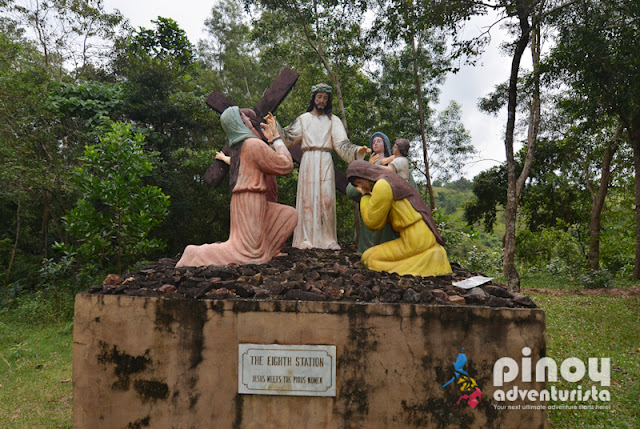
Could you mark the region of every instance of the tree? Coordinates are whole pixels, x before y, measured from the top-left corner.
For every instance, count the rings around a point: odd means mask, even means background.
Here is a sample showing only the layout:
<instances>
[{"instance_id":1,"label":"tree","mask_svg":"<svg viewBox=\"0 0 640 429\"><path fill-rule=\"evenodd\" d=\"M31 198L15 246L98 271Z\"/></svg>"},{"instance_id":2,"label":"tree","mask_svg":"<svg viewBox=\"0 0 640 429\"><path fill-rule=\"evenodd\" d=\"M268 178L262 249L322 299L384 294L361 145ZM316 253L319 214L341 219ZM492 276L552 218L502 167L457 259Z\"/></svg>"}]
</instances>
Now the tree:
<instances>
[{"instance_id":1,"label":"tree","mask_svg":"<svg viewBox=\"0 0 640 429\"><path fill-rule=\"evenodd\" d=\"M211 10L211 16L205 20L205 27L208 37L198 43L198 52L200 59L209 68L210 81L214 89L225 95L230 99L242 106L254 106L270 83L266 81L264 77L267 73L261 64L260 57L252 39L252 29L239 1L231 0L220 0Z\"/></svg>"},{"instance_id":2,"label":"tree","mask_svg":"<svg viewBox=\"0 0 640 429\"><path fill-rule=\"evenodd\" d=\"M431 159L431 168L433 175L444 181L449 181L454 177L460 177L462 173L465 161L476 152L471 142L471 138L464 126L461 119L461 108L459 104L452 100L449 105L444 110L437 113L433 127L433 132L429 139L429 144L430 152L427 157Z\"/></svg>"},{"instance_id":3,"label":"tree","mask_svg":"<svg viewBox=\"0 0 640 429\"><path fill-rule=\"evenodd\" d=\"M8 10L16 15L19 21L31 30L41 51L45 69L52 78L62 81L71 71L71 79L78 80L97 62L106 62L116 30L123 23L123 17L117 12L111 14L104 12L103 0L30 0L26 6L19 4L9 6Z\"/></svg>"},{"instance_id":4,"label":"tree","mask_svg":"<svg viewBox=\"0 0 640 429\"><path fill-rule=\"evenodd\" d=\"M99 265L116 262L118 273L122 272L123 260L125 267L137 258L163 248L164 244L159 239L149 238L150 231L161 223L167 213L169 198L157 187L143 184L143 178L149 174L153 168L150 157L141 150L145 140L141 134L132 134L130 126L120 123L114 123L109 131L102 136L99 144L86 147L82 166L76 170L77 185L81 194L75 206L64 218L66 227L76 241L67 248L72 252L76 252L83 260L95 262Z\"/></svg>"},{"instance_id":5,"label":"tree","mask_svg":"<svg viewBox=\"0 0 640 429\"><path fill-rule=\"evenodd\" d=\"M32 43L25 39L17 23L7 20L1 20L0 26L0 99L0 180L3 185L0 189L1 224L3 233L1 238L10 240L12 244L7 259L5 278L10 280L14 264L21 252L21 248L28 249L25 253L31 256L38 253L38 232L41 220L36 214L41 208L40 204L47 189L55 178L51 171L53 167L51 154L55 149L47 129L48 113L42 100L42 95L49 84L49 77L41 66L41 56ZM47 238L42 233L41 242Z\"/></svg>"},{"instance_id":6,"label":"tree","mask_svg":"<svg viewBox=\"0 0 640 429\"><path fill-rule=\"evenodd\" d=\"M16 208L16 231L9 272L20 249L19 240L24 239L33 240L40 231L39 244L35 246L25 240L23 247L34 261L46 257L51 240L49 231L51 222L55 225L60 240L64 240L60 220L71 192L71 177L70 173L79 154L77 148L86 145L86 129L68 128L59 124L69 125L73 121L51 101L57 97L59 101L66 97L58 91L63 86L79 79L100 64L109 47L108 39L121 21L120 15L104 13L101 1L55 1L48 2L41 1L21 2L1 2L0 9L4 14L0 22L2 30L1 98L2 106L0 113L2 125L3 155L7 161L6 175L19 180L10 180L11 185L6 191L11 201L10 206ZM71 96L66 101L70 103L87 102L85 111L93 109L90 101Z\"/></svg>"},{"instance_id":7,"label":"tree","mask_svg":"<svg viewBox=\"0 0 640 429\"><path fill-rule=\"evenodd\" d=\"M332 83L335 91L335 100L338 104L341 118L346 130L350 131L347 124L347 114L342 84L345 77L348 73L356 73L366 54L367 46L364 42L361 27L361 18L366 8L366 2L340 2L316 0L302 1L263 0L258 3L263 10L270 10L274 13L279 15L278 25L282 26L283 21L292 23L298 34L302 35L306 45L310 47L324 68ZM245 2L248 7L254 2ZM262 28L262 25L255 25L256 28Z\"/></svg>"},{"instance_id":8,"label":"tree","mask_svg":"<svg viewBox=\"0 0 640 429\"><path fill-rule=\"evenodd\" d=\"M433 5L426 2L404 1L392 1L383 3L376 12L377 17L370 32L370 40L384 43L391 52L385 51L382 56L383 74L379 87L381 91L390 93L386 101L397 107L398 102L402 107L399 111L405 114L414 111L416 115L407 115L418 127L413 126L404 130L415 135L421 143L425 178L431 207L435 209L435 196L432 190L430 160L428 155L429 145L427 134L431 131L429 102L436 102L439 91L437 85L443 82L446 72L450 70L450 56L446 53L445 32L434 28L439 21L438 15L434 12ZM389 79L395 83L390 85Z\"/></svg>"},{"instance_id":9,"label":"tree","mask_svg":"<svg viewBox=\"0 0 640 429\"><path fill-rule=\"evenodd\" d=\"M151 29L140 28L119 40L113 66L118 79L122 81L123 101L122 116L132 123L136 131L145 134L145 152L157 151L160 155L153 160L157 167L151 174L149 181L162 189L173 200L164 227L159 229L159 235L167 241L169 251L174 252L182 251L186 244L193 243L192 231L209 231L199 239L215 241L225 237L219 232L229 225L204 228L214 222L224 225L226 208L218 198L202 199L211 196L215 192L229 192L222 188L212 189L202 181L202 176L213 160L213 148L221 149L224 145L224 135L220 127L216 127L218 120L214 112L203 102L215 86L203 63L198 61L193 54L194 48L187 38L185 32L172 20L159 17ZM197 156L201 157L200 170L193 168ZM171 227L179 223L183 225L182 231Z\"/></svg>"},{"instance_id":10,"label":"tree","mask_svg":"<svg viewBox=\"0 0 640 429\"><path fill-rule=\"evenodd\" d=\"M512 0L481 3L472 2L474 10L492 10L501 12L503 16L500 21L506 18L513 18L516 22L512 29L515 39L508 45L511 56L511 65L507 93L507 119L504 145L505 143L507 179L507 194L505 210L505 234L503 244L503 271L509 290L520 291L520 279L515 264L517 210L520 197L530 170L535 150L540 119L540 102L538 65L540 60L540 28L545 19L578 0L570 0L566 3L556 4L549 4L544 0ZM514 146L514 139L516 124L516 115L518 103L518 85L522 56L531 41L534 83L529 116L529 129L527 139L527 151L521 171L517 172Z\"/></svg>"},{"instance_id":11,"label":"tree","mask_svg":"<svg viewBox=\"0 0 640 429\"><path fill-rule=\"evenodd\" d=\"M640 208L640 69L637 62L637 53L640 49L640 6L637 2L617 0L585 0L574 5L559 17L554 23L558 31L557 45L552 51L550 64L554 65L558 75L582 101L584 111L593 117L605 115L618 118L619 123L625 130L634 153L635 177L635 205ZM636 210L636 253L634 267L634 278L640 278L640 210Z\"/></svg>"}]
</instances>

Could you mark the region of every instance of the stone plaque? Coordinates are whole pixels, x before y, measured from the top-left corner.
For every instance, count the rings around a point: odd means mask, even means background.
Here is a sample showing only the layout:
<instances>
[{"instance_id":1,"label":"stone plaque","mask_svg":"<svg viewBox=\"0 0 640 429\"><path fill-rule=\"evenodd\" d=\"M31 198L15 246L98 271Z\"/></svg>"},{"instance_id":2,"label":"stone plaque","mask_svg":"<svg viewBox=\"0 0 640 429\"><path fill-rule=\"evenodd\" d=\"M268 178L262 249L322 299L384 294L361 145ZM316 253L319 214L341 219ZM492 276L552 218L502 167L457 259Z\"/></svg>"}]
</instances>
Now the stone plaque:
<instances>
[{"instance_id":1,"label":"stone plaque","mask_svg":"<svg viewBox=\"0 0 640 429\"><path fill-rule=\"evenodd\" d=\"M239 344L238 355L238 393L248 394L307 396L321 396L336 397L336 346L307 345L249 344Z\"/></svg>"}]
</instances>

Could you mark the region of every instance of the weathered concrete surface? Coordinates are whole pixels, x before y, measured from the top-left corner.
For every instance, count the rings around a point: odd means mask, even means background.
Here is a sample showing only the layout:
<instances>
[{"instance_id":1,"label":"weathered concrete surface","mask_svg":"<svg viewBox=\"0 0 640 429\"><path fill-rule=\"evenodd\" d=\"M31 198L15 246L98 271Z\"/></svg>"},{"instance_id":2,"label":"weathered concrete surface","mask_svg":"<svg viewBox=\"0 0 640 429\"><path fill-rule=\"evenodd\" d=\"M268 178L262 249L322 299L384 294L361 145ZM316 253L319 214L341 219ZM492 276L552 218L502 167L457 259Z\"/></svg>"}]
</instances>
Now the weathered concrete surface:
<instances>
[{"instance_id":1,"label":"weathered concrete surface","mask_svg":"<svg viewBox=\"0 0 640 429\"><path fill-rule=\"evenodd\" d=\"M454 427L534 428L547 426L545 410L498 410L493 395L493 364L501 357L510 356L520 363L523 347L530 347L534 363L545 354L545 313L539 309L495 309L484 307L431 306L407 304L370 304L325 302L173 300L154 298L79 294L76 298L73 354L74 420L75 428L393 428ZM337 397L299 397L238 394L238 343L313 345L337 345ZM439 388L454 375L453 363L462 347L469 360L464 368L477 383L483 395L480 403L474 410L463 401L456 405L460 392L455 383ZM543 384L521 382L519 378L508 386L517 385L524 389L543 389Z\"/></svg>"}]
</instances>

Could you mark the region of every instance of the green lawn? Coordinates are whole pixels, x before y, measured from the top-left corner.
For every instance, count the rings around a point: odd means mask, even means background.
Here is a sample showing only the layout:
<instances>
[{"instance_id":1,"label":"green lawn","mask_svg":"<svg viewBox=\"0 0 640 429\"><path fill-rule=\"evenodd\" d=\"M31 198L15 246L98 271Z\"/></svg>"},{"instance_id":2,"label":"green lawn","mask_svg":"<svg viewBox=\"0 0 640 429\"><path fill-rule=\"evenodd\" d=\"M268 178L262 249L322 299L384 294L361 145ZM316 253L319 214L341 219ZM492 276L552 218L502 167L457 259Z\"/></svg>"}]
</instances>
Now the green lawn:
<instances>
[{"instance_id":1,"label":"green lawn","mask_svg":"<svg viewBox=\"0 0 640 429\"><path fill-rule=\"evenodd\" d=\"M555 360L558 364L570 357L577 357L586 363L589 357L611 358L611 385L608 389L611 394L611 410L550 410L549 415L551 427L564 428L580 427L591 428L635 428L640 427L640 351L640 297L626 298L599 296L591 296L531 294L532 299L546 312L547 330L547 355ZM587 375L580 383L566 383L559 376L559 381L553 385L558 389L574 389L581 384L583 391L591 388L592 383ZM559 401L550 404L567 404ZM596 388L600 389L600 383L595 383ZM597 405L607 405L599 401Z\"/></svg>"},{"instance_id":2,"label":"green lawn","mask_svg":"<svg viewBox=\"0 0 640 429\"><path fill-rule=\"evenodd\" d=\"M25 324L11 313L0 313L0 428L72 428L72 322L51 322L43 325Z\"/></svg>"},{"instance_id":3,"label":"green lawn","mask_svg":"<svg viewBox=\"0 0 640 429\"><path fill-rule=\"evenodd\" d=\"M611 410L553 410L549 414L551 428L591 427L612 428L640 428L640 298L617 298L602 296L590 296L531 294L535 302L546 311L547 319L547 354L559 364L566 358L577 357L586 362L589 357L610 357L612 366ZM40 324L32 317L26 319L23 310L0 311L0 407L0 428L72 428L72 323L52 321ZM577 388L558 381L555 388ZM582 383L583 391L591 387L586 376Z\"/></svg>"}]
</instances>

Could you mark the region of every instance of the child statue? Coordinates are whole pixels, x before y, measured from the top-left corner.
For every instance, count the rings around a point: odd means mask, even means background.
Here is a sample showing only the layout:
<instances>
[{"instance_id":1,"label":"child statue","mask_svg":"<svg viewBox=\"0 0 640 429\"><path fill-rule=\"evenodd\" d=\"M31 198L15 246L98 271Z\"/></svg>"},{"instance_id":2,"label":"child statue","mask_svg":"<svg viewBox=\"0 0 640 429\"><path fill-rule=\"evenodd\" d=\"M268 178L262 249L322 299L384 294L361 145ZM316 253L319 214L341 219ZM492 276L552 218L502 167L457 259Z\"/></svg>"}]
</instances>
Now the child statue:
<instances>
[{"instance_id":1,"label":"child statue","mask_svg":"<svg viewBox=\"0 0 640 429\"><path fill-rule=\"evenodd\" d=\"M393 230L390 224L386 224L383 228L375 231L367 228L360 216L360 229L357 250L360 254L374 246L398 238L398 236ZM372 152L369 159L369 163L380 165L382 159L388 159L391 155L391 147L390 140L387 135L381 132L375 132L370 139L370 145ZM362 195L352 184L348 184L346 190L347 197L358 203L360 202Z\"/></svg>"}]
</instances>

